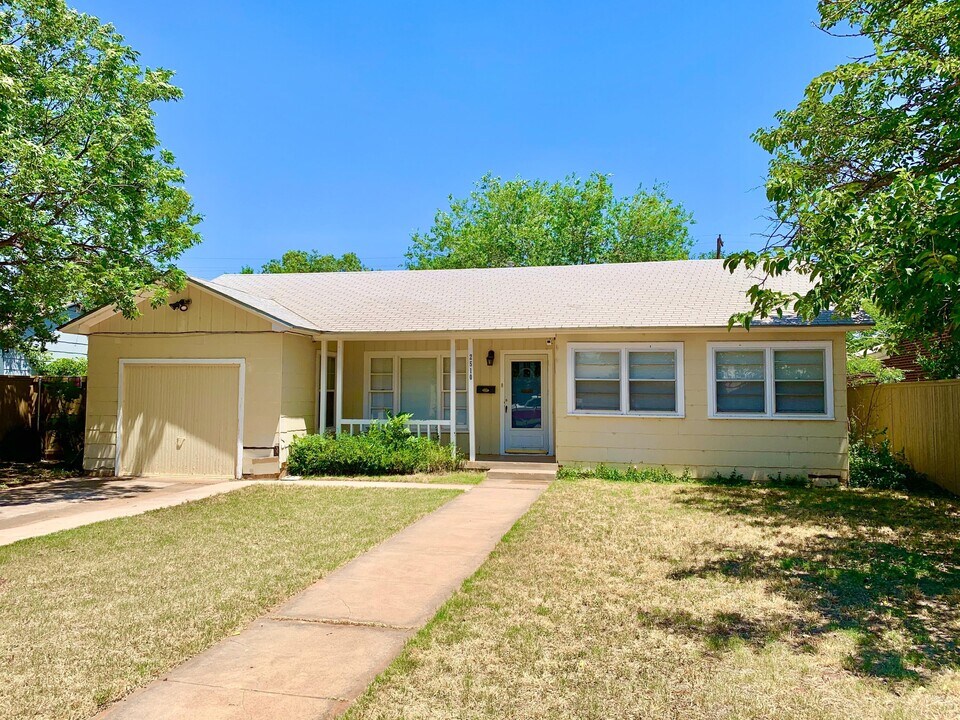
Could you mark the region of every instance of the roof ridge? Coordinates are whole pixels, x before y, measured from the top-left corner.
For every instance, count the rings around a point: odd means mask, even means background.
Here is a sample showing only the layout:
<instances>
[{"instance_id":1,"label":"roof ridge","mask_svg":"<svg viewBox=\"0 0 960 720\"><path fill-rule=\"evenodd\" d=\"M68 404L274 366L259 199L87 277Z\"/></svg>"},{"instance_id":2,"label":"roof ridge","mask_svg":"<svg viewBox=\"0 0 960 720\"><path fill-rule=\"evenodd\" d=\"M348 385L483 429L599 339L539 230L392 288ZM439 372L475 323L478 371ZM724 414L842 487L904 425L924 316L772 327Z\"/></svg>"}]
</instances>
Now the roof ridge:
<instances>
[{"instance_id":1,"label":"roof ridge","mask_svg":"<svg viewBox=\"0 0 960 720\"><path fill-rule=\"evenodd\" d=\"M705 264L723 262L723 259L707 258L689 258L687 259L675 259L606 263L587 263L552 265L531 265L459 268L438 268L410 269L406 268L386 269L286 273L224 273L218 276L213 281L223 277L238 278L242 277L311 276L346 276L367 275L371 273L384 274L429 273L470 273L482 271L560 270L578 268L648 266L663 264L701 263Z\"/></svg>"}]
</instances>

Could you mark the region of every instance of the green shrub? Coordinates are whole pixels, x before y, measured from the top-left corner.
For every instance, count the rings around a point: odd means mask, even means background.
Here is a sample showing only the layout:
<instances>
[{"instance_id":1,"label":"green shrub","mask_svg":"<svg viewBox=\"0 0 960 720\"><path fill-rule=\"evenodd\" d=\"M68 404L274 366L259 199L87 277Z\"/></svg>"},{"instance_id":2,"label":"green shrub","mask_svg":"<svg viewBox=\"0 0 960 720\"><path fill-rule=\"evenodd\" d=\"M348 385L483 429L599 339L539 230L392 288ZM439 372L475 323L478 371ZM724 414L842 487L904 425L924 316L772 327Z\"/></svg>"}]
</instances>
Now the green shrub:
<instances>
[{"instance_id":1,"label":"green shrub","mask_svg":"<svg viewBox=\"0 0 960 720\"><path fill-rule=\"evenodd\" d=\"M609 481L622 482L639 482L662 483L685 482L692 480L689 470L685 468L681 475L676 475L664 467L650 467L634 466L622 469L600 463L592 469L586 468L562 467L558 470L557 477L561 479L578 479L595 478Z\"/></svg>"},{"instance_id":2,"label":"green shrub","mask_svg":"<svg viewBox=\"0 0 960 720\"><path fill-rule=\"evenodd\" d=\"M311 435L295 438L289 449L288 469L291 474L303 476L344 475L393 475L456 470L462 463L462 457L452 457L449 447L429 438L412 436L406 424L410 415L400 415L372 425L368 431L357 435Z\"/></svg>"},{"instance_id":3,"label":"green shrub","mask_svg":"<svg viewBox=\"0 0 960 720\"><path fill-rule=\"evenodd\" d=\"M855 439L851 441L849 456L849 486L854 487L868 487L882 489L912 489L925 485L926 478L911 467L902 452L894 452L891 448L889 439L878 440Z\"/></svg>"},{"instance_id":4,"label":"green shrub","mask_svg":"<svg viewBox=\"0 0 960 720\"><path fill-rule=\"evenodd\" d=\"M731 472L725 475L717 471L707 481L714 484L732 486L740 486L749 484L751 482L735 468Z\"/></svg>"}]
</instances>

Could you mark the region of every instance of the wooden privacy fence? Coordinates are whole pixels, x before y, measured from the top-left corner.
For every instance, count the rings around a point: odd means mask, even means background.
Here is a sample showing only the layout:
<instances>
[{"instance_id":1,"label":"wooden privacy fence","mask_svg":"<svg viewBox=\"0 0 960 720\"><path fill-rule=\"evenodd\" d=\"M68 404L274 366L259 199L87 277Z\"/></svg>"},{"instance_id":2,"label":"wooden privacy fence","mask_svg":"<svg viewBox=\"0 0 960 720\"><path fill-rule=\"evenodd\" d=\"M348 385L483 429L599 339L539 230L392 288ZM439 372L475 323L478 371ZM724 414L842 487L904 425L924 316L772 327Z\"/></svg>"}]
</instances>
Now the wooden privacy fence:
<instances>
[{"instance_id":1,"label":"wooden privacy fence","mask_svg":"<svg viewBox=\"0 0 960 720\"><path fill-rule=\"evenodd\" d=\"M0 376L0 461L34 461L40 459L56 459L72 462L78 460L82 453L86 392L86 377L59 378L8 376Z\"/></svg>"},{"instance_id":2,"label":"wooden privacy fence","mask_svg":"<svg viewBox=\"0 0 960 720\"><path fill-rule=\"evenodd\" d=\"M850 418L868 430L885 431L893 450L902 450L912 466L952 493L960 494L960 380L939 381L906 382L883 385L870 385L848 389L848 406Z\"/></svg>"}]
</instances>

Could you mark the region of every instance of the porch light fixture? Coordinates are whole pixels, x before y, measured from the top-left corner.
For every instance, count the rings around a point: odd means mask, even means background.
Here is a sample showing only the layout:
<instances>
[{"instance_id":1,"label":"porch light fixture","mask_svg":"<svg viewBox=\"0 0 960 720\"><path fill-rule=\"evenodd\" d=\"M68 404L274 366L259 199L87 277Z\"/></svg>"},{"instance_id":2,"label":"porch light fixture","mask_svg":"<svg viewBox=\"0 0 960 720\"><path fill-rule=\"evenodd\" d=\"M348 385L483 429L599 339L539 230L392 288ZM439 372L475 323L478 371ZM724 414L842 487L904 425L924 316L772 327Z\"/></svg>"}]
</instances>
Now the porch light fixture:
<instances>
[{"instance_id":1,"label":"porch light fixture","mask_svg":"<svg viewBox=\"0 0 960 720\"><path fill-rule=\"evenodd\" d=\"M177 311L186 312L189 308L191 301L189 298L185 298L173 302L168 305L172 310Z\"/></svg>"},{"instance_id":2,"label":"porch light fixture","mask_svg":"<svg viewBox=\"0 0 960 720\"><path fill-rule=\"evenodd\" d=\"M488 351L485 359L487 366L493 366L495 358L495 351L492 349Z\"/></svg>"}]
</instances>

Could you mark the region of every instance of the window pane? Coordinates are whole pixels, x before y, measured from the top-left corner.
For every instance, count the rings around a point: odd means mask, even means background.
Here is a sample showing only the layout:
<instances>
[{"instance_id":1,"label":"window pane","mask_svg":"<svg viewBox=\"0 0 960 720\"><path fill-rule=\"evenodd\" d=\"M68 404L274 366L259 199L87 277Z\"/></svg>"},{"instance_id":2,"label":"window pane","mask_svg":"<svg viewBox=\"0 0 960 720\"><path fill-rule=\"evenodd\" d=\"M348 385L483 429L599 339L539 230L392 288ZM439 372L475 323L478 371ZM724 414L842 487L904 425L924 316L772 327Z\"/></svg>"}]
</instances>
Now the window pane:
<instances>
[{"instance_id":1,"label":"window pane","mask_svg":"<svg viewBox=\"0 0 960 720\"><path fill-rule=\"evenodd\" d=\"M393 380L392 374L390 375L372 374L370 380L370 386L372 391L388 391L392 390Z\"/></svg>"},{"instance_id":2,"label":"window pane","mask_svg":"<svg viewBox=\"0 0 960 720\"><path fill-rule=\"evenodd\" d=\"M393 412L393 392L372 392L370 395L370 414L372 418L384 418L389 413Z\"/></svg>"},{"instance_id":3,"label":"window pane","mask_svg":"<svg viewBox=\"0 0 960 720\"><path fill-rule=\"evenodd\" d=\"M781 381L775 383L776 402L775 400L776 413L819 414L826 413L825 394L825 383L821 381Z\"/></svg>"},{"instance_id":4,"label":"window pane","mask_svg":"<svg viewBox=\"0 0 960 720\"><path fill-rule=\"evenodd\" d=\"M618 379L620 375L620 352L575 352L575 379Z\"/></svg>"},{"instance_id":5,"label":"window pane","mask_svg":"<svg viewBox=\"0 0 960 720\"><path fill-rule=\"evenodd\" d=\"M775 380L824 380L824 352L820 350L775 350L774 354Z\"/></svg>"},{"instance_id":6,"label":"window pane","mask_svg":"<svg viewBox=\"0 0 960 720\"><path fill-rule=\"evenodd\" d=\"M620 384L618 380L576 380L575 385L575 394L576 410L600 410L620 412Z\"/></svg>"},{"instance_id":7,"label":"window pane","mask_svg":"<svg viewBox=\"0 0 960 720\"><path fill-rule=\"evenodd\" d=\"M437 363L435 358L400 358L400 413L412 413L413 419L438 419L437 376Z\"/></svg>"},{"instance_id":8,"label":"window pane","mask_svg":"<svg viewBox=\"0 0 960 720\"><path fill-rule=\"evenodd\" d=\"M324 428L333 428L335 421L335 391L329 390L327 394L326 415Z\"/></svg>"},{"instance_id":9,"label":"window pane","mask_svg":"<svg viewBox=\"0 0 960 720\"><path fill-rule=\"evenodd\" d=\"M674 381L631 381L630 388L629 410L634 411L676 412L676 385Z\"/></svg>"},{"instance_id":10,"label":"window pane","mask_svg":"<svg viewBox=\"0 0 960 720\"><path fill-rule=\"evenodd\" d=\"M327 364L327 384L328 388L335 387L336 377L336 362L335 358L328 357Z\"/></svg>"},{"instance_id":11,"label":"window pane","mask_svg":"<svg viewBox=\"0 0 960 720\"><path fill-rule=\"evenodd\" d=\"M457 405L457 425L466 425L467 419L467 393L458 391L456 399ZM443 410L441 419L445 420L449 418L450 399L450 393L447 391L443 391Z\"/></svg>"},{"instance_id":12,"label":"window pane","mask_svg":"<svg viewBox=\"0 0 960 720\"><path fill-rule=\"evenodd\" d=\"M629 379L672 380L676 378L676 354L672 351L669 352L629 352Z\"/></svg>"},{"instance_id":13,"label":"window pane","mask_svg":"<svg viewBox=\"0 0 960 720\"><path fill-rule=\"evenodd\" d=\"M765 409L764 382L718 381L716 385L716 405L717 412L740 413L763 413Z\"/></svg>"},{"instance_id":14,"label":"window pane","mask_svg":"<svg viewBox=\"0 0 960 720\"><path fill-rule=\"evenodd\" d=\"M384 357L382 358L371 358L371 373L393 373L393 359L389 357Z\"/></svg>"},{"instance_id":15,"label":"window pane","mask_svg":"<svg viewBox=\"0 0 960 720\"><path fill-rule=\"evenodd\" d=\"M764 351L717 351L715 356L716 380L764 380Z\"/></svg>"}]
</instances>

